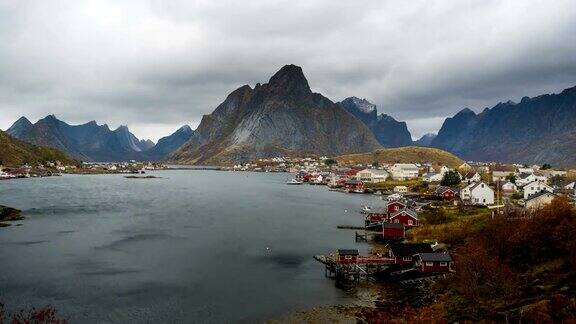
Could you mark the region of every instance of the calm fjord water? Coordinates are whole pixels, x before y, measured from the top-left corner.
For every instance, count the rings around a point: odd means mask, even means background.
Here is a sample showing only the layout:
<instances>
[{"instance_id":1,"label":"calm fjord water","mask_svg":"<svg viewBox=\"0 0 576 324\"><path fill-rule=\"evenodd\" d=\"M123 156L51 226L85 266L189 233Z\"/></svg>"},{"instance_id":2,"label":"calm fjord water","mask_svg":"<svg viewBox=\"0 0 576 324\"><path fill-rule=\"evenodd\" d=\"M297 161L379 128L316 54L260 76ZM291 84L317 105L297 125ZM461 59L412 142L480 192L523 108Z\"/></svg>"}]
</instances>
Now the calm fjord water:
<instances>
[{"instance_id":1,"label":"calm fjord water","mask_svg":"<svg viewBox=\"0 0 576 324\"><path fill-rule=\"evenodd\" d=\"M159 171L154 173L163 179L130 180L120 175L68 176L0 182L0 204L22 209L27 217L21 225L0 229L0 298L11 310L51 304L72 321L85 323L98 322L217 322L260 321L317 305L347 302L350 297L324 277L323 268L311 258L314 254L329 253L336 248L369 248L355 243L353 232L335 229L337 224L361 224L362 218L357 212L361 204L375 204L377 197L329 192L326 187L284 185L288 174L242 173L211 171Z\"/></svg>"}]
</instances>

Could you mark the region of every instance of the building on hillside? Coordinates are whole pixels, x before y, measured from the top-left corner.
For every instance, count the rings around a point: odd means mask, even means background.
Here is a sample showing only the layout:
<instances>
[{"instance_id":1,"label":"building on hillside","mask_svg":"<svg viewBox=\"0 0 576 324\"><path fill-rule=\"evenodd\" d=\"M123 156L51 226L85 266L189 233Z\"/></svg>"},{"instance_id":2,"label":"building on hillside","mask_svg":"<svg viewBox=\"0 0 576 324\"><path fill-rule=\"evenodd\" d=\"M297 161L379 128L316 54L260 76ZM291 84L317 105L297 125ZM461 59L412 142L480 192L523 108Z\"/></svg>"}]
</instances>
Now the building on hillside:
<instances>
[{"instance_id":1,"label":"building on hillside","mask_svg":"<svg viewBox=\"0 0 576 324\"><path fill-rule=\"evenodd\" d=\"M536 181L540 180L539 179L535 174L531 173L521 173L518 177L515 182L517 185L521 187L524 186L529 183Z\"/></svg>"},{"instance_id":2,"label":"building on hillside","mask_svg":"<svg viewBox=\"0 0 576 324\"><path fill-rule=\"evenodd\" d=\"M449 200L454 199L457 194L455 190L449 187L445 186L439 186L434 192L434 196L445 200Z\"/></svg>"},{"instance_id":3,"label":"building on hillside","mask_svg":"<svg viewBox=\"0 0 576 324\"><path fill-rule=\"evenodd\" d=\"M405 228L404 224L398 223L383 223L382 226L382 235L383 239L388 240L401 240L405 238Z\"/></svg>"},{"instance_id":4,"label":"building on hillside","mask_svg":"<svg viewBox=\"0 0 576 324\"><path fill-rule=\"evenodd\" d=\"M425 273L441 273L450 271L453 263L451 256L447 253L419 253L414 256L414 265L420 272Z\"/></svg>"},{"instance_id":5,"label":"building on hillside","mask_svg":"<svg viewBox=\"0 0 576 324\"><path fill-rule=\"evenodd\" d=\"M389 215L389 222L392 223L403 224L407 228L415 227L419 226L419 222L418 217L416 212L411 209L405 208L406 209L399 210Z\"/></svg>"},{"instance_id":6,"label":"building on hillside","mask_svg":"<svg viewBox=\"0 0 576 324\"><path fill-rule=\"evenodd\" d=\"M359 251L356 249L338 249L337 254L338 262L344 264L353 264L357 263L359 254Z\"/></svg>"},{"instance_id":7,"label":"building on hillside","mask_svg":"<svg viewBox=\"0 0 576 324\"><path fill-rule=\"evenodd\" d=\"M518 169L518 173L533 174L535 171L535 169L531 167L519 167Z\"/></svg>"},{"instance_id":8,"label":"building on hillside","mask_svg":"<svg viewBox=\"0 0 576 324\"><path fill-rule=\"evenodd\" d=\"M494 196L495 198L494 190L488 185L481 181L474 183L470 184L462 189L460 192L460 197L463 202L474 205L490 205L494 204Z\"/></svg>"},{"instance_id":9,"label":"building on hillside","mask_svg":"<svg viewBox=\"0 0 576 324\"><path fill-rule=\"evenodd\" d=\"M535 194L526 199L525 198L524 204L525 208L530 210L534 210L542 207L551 203L553 199L557 197L555 194L547 191L543 191Z\"/></svg>"},{"instance_id":10,"label":"building on hillside","mask_svg":"<svg viewBox=\"0 0 576 324\"><path fill-rule=\"evenodd\" d=\"M442 181L443 178L443 174L439 173L426 173L422 176L422 180L425 182L431 183L432 182L438 182Z\"/></svg>"},{"instance_id":11,"label":"building on hillside","mask_svg":"<svg viewBox=\"0 0 576 324\"><path fill-rule=\"evenodd\" d=\"M364 189L364 183L361 181L353 179L349 180L347 180L344 184L344 186L347 190L352 191L363 191Z\"/></svg>"},{"instance_id":12,"label":"building on hillside","mask_svg":"<svg viewBox=\"0 0 576 324\"><path fill-rule=\"evenodd\" d=\"M468 163L465 162L462 164L457 168L459 172L465 173L469 172L472 168Z\"/></svg>"},{"instance_id":13,"label":"building on hillside","mask_svg":"<svg viewBox=\"0 0 576 324\"><path fill-rule=\"evenodd\" d=\"M508 179L512 174L513 176L514 172L508 171L492 171L492 181L495 182L499 182L497 181L503 182L508 181Z\"/></svg>"},{"instance_id":14,"label":"building on hillside","mask_svg":"<svg viewBox=\"0 0 576 324\"><path fill-rule=\"evenodd\" d=\"M553 188L543 182L539 181L534 181L532 182L527 184L523 186L523 193L524 199L528 199L530 196L546 191L552 193L554 192Z\"/></svg>"},{"instance_id":15,"label":"building on hillside","mask_svg":"<svg viewBox=\"0 0 576 324\"><path fill-rule=\"evenodd\" d=\"M421 253L432 253L434 252L430 244L422 243L411 243L407 244L399 243L388 244L388 256L395 259L395 263L403 267L408 266L412 266L414 261L413 258L416 254Z\"/></svg>"},{"instance_id":16,"label":"building on hillside","mask_svg":"<svg viewBox=\"0 0 576 324\"><path fill-rule=\"evenodd\" d=\"M509 181L501 185L502 192L505 193L511 194L517 192L517 185Z\"/></svg>"},{"instance_id":17,"label":"building on hillside","mask_svg":"<svg viewBox=\"0 0 576 324\"><path fill-rule=\"evenodd\" d=\"M389 170L393 179L396 180L403 180L414 179L418 177L419 173L419 168L415 164L409 163L395 163Z\"/></svg>"},{"instance_id":18,"label":"building on hillside","mask_svg":"<svg viewBox=\"0 0 576 324\"><path fill-rule=\"evenodd\" d=\"M480 182L482 179L481 175L477 172L470 172L464 175L464 177L463 182L467 184L476 183L476 182Z\"/></svg>"},{"instance_id":19,"label":"building on hillside","mask_svg":"<svg viewBox=\"0 0 576 324\"><path fill-rule=\"evenodd\" d=\"M408 192L408 188L405 186L396 186L393 188L393 192L400 193L406 193Z\"/></svg>"},{"instance_id":20,"label":"building on hillside","mask_svg":"<svg viewBox=\"0 0 576 324\"><path fill-rule=\"evenodd\" d=\"M356 175L356 179L364 182L375 183L384 182L389 177L389 173L388 172L384 170L374 169L366 169L359 171Z\"/></svg>"}]
</instances>

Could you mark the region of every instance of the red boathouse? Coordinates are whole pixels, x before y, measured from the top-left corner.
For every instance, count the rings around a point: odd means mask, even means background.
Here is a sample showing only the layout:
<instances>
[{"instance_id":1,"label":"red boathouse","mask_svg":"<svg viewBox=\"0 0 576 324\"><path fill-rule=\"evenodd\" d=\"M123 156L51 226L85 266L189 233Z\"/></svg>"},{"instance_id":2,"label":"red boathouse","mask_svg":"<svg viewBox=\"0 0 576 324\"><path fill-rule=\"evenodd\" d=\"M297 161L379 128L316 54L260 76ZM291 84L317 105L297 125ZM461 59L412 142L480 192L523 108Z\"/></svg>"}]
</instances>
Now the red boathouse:
<instances>
[{"instance_id":1,"label":"red boathouse","mask_svg":"<svg viewBox=\"0 0 576 324\"><path fill-rule=\"evenodd\" d=\"M405 227L403 224L395 223L383 223L382 226L382 235L384 239L389 240L401 240L405 238Z\"/></svg>"},{"instance_id":2,"label":"red boathouse","mask_svg":"<svg viewBox=\"0 0 576 324\"><path fill-rule=\"evenodd\" d=\"M414 256L415 262L415 267L420 271L424 273L436 273L449 272L451 268L453 262L451 256L447 253L419 253Z\"/></svg>"}]
</instances>

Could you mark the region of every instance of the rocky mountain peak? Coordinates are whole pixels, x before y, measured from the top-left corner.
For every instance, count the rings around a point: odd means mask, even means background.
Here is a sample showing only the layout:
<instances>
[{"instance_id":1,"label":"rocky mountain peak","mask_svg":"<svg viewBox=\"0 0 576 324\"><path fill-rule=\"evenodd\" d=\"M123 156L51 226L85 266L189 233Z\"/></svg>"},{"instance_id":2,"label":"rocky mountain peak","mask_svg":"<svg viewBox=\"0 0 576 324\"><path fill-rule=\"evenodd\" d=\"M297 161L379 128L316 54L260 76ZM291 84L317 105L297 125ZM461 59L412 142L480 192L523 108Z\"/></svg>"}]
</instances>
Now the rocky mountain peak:
<instances>
[{"instance_id":1,"label":"rocky mountain peak","mask_svg":"<svg viewBox=\"0 0 576 324\"><path fill-rule=\"evenodd\" d=\"M291 64L283 67L271 77L268 83L268 89L274 93L300 95L300 96L310 94L311 92L308 82L304 75L302 68Z\"/></svg>"}]
</instances>

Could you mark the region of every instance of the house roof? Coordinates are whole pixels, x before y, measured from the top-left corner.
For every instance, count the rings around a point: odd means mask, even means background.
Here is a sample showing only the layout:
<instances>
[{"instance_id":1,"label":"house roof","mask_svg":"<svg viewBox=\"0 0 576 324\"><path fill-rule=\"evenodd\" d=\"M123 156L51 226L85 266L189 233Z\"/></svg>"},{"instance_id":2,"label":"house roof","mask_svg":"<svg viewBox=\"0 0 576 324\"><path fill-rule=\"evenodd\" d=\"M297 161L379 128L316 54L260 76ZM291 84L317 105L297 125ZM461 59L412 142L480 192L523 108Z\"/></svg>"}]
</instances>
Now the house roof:
<instances>
[{"instance_id":1,"label":"house roof","mask_svg":"<svg viewBox=\"0 0 576 324\"><path fill-rule=\"evenodd\" d=\"M407 163L397 163L392 166L398 168L399 168L407 170L418 170L418 168L415 164Z\"/></svg>"},{"instance_id":2,"label":"house roof","mask_svg":"<svg viewBox=\"0 0 576 324\"><path fill-rule=\"evenodd\" d=\"M417 214L416 212L410 209L406 208L399 210L395 212L390 215L390 218L393 218L399 215L404 212L410 216L415 219L418 219Z\"/></svg>"},{"instance_id":3,"label":"house roof","mask_svg":"<svg viewBox=\"0 0 576 324\"><path fill-rule=\"evenodd\" d=\"M456 192L455 190L449 187L445 186L440 186L433 192L440 194L441 194L449 190L454 191L452 192Z\"/></svg>"},{"instance_id":4,"label":"house roof","mask_svg":"<svg viewBox=\"0 0 576 324\"><path fill-rule=\"evenodd\" d=\"M382 226L385 230L386 228L390 229L404 229L404 224L398 223L383 223Z\"/></svg>"},{"instance_id":5,"label":"house roof","mask_svg":"<svg viewBox=\"0 0 576 324\"><path fill-rule=\"evenodd\" d=\"M359 251L356 249L338 249L338 255L351 255L355 256L359 255Z\"/></svg>"},{"instance_id":6,"label":"house roof","mask_svg":"<svg viewBox=\"0 0 576 324\"><path fill-rule=\"evenodd\" d=\"M526 199L525 198L525 202L527 202L545 195L551 195L556 197L557 195L548 191L543 191L536 193L530 196Z\"/></svg>"},{"instance_id":7,"label":"house roof","mask_svg":"<svg viewBox=\"0 0 576 324\"><path fill-rule=\"evenodd\" d=\"M430 244L420 243L402 244L404 243L394 243L389 245L389 248L392 252L394 256L412 256L418 253L433 253L433 250Z\"/></svg>"},{"instance_id":8,"label":"house roof","mask_svg":"<svg viewBox=\"0 0 576 324\"><path fill-rule=\"evenodd\" d=\"M491 188L490 188L488 184L487 184L482 181L478 182L477 182L471 185L473 186L470 187L470 191L474 190L476 188L482 184L483 184L488 188L491 190L493 189Z\"/></svg>"},{"instance_id":9,"label":"house roof","mask_svg":"<svg viewBox=\"0 0 576 324\"><path fill-rule=\"evenodd\" d=\"M427 262L451 262L452 260L450 254L446 253L418 253L417 255L422 261Z\"/></svg>"}]
</instances>

